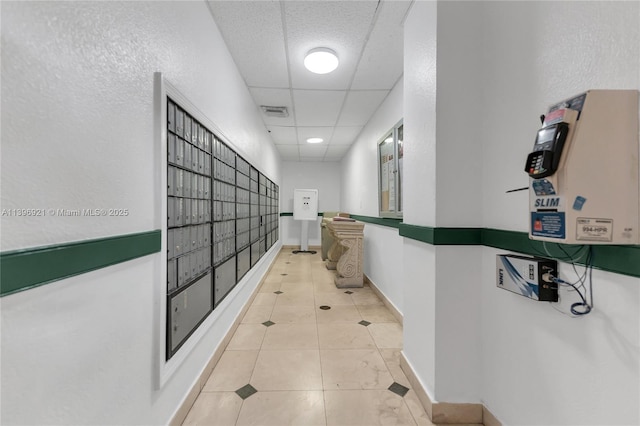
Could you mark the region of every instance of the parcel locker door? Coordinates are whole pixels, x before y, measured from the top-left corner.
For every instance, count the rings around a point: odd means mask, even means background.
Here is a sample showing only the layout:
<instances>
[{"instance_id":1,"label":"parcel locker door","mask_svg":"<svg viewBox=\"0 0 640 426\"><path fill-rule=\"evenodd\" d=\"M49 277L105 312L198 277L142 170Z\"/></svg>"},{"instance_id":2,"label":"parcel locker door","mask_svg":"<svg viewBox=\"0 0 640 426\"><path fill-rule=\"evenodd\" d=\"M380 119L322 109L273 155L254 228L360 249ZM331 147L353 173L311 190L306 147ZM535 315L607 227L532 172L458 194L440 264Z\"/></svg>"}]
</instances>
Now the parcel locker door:
<instances>
[{"instance_id":1,"label":"parcel locker door","mask_svg":"<svg viewBox=\"0 0 640 426\"><path fill-rule=\"evenodd\" d=\"M239 252L237 256L237 280L240 281L244 275L248 272L251 266L250 263L250 247L247 248Z\"/></svg>"},{"instance_id":2,"label":"parcel locker door","mask_svg":"<svg viewBox=\"0 0 640 426\"><path fill-rule=\"evenodd\" d=\"M234 256L222 264L215 268L214 272L215 276L214 283L214 306L217 306L235 285L236 283L236 257Z\"/></svg>"},{"instance_id":3,"label":"parcel locker door","mask_svg":"<svg viewBox=\"0 0 640 426\"><path fill-rule=\"evenodd\" d=\"M259 241L254 242L256 243L251 244L251 267L253 267L258 261L260 257L259 248Z\"/></svg>"},{"instance_id":4,"label":"parcel locker door","mask_svg":"<svg viewBox=\"0 0 640 426\"><path fill-rule=\"evenodd\" d=\"M168 322L169 328L168 339L168 356L171 356L191 334L213 309L212 284L212 274L208 274L183 290L176 294L169 296Z\"/></svg>"}]
</instances>

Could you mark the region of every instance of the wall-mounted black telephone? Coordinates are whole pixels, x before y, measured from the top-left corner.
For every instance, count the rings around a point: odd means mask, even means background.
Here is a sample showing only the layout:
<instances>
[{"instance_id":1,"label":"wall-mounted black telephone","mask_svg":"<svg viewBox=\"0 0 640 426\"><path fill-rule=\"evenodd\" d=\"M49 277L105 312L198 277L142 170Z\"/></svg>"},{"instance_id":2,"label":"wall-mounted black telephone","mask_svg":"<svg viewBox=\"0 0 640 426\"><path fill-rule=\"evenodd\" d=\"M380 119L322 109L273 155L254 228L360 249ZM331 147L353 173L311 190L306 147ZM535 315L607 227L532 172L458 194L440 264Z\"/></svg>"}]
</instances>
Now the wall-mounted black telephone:
<instances>
[{"instance_id":1,"label":"wall-mounted black telephone","mask_svg":"<svg viewBox=\"0 0 640 426\"><path fill-rule=\"evenodd\" d=\"M543 178L554 174L558 167L563 147L569 131L568 123L560 122L542 128L538 131L534 146L533 152L528 155L524 170L533 178Z\"/></svg>"}]
</instances>

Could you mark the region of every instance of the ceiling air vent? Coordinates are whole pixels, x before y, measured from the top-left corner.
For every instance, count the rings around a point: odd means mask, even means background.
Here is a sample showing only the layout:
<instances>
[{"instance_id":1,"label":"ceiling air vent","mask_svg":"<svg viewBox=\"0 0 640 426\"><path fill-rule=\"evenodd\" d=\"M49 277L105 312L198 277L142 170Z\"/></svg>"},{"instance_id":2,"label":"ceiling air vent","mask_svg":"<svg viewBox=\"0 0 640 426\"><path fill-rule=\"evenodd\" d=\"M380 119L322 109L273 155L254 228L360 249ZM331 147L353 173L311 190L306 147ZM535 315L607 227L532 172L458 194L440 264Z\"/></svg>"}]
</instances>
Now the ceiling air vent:
<instances>
[{"instance_id":1,"label":"ceiling air vent","mask_svg":"<svg viewBox=\"0 0 640 426\"><path fill-rule=\"evenodd\" d=\"M266 115L270 117L277 117L284 118L289 116L288 112L287 107L283 106L268 106L262 105L261 108L265 114Z\"/></svg>"}]
</instances>

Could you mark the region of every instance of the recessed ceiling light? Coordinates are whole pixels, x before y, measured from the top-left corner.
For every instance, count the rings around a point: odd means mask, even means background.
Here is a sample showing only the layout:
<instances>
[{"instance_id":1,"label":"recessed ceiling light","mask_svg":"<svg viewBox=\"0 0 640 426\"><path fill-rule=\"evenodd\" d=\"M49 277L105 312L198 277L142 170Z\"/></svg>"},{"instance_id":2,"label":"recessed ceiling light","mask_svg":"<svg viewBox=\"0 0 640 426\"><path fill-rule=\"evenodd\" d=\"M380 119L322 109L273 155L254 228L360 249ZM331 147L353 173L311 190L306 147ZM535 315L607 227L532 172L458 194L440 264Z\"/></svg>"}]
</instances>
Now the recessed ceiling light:
<instances>
[{"instance_id":1,"label":"recessed ceiling light","mask_svg":"<svg viewBox=\"0 0 640 426\"><path fill-rule=\"evenodd\" d=\"M312 137L307 139L307 143L314 144L318 143L322 143L323 141L323 139L322 138Z\"/></svg>"},{"instance_id":2,"label":"recessed ceiling light","mask_svg":"<svg viewBox=\"0 0 640 426\"><path fill-rule=\"evenodd\" d=\"M323 74L330 73L338 67L339 61L335 52L329 48L315 48L308 52L304 60L305 67L310 71L317 74Z\"/></svg>"}]
</instances>

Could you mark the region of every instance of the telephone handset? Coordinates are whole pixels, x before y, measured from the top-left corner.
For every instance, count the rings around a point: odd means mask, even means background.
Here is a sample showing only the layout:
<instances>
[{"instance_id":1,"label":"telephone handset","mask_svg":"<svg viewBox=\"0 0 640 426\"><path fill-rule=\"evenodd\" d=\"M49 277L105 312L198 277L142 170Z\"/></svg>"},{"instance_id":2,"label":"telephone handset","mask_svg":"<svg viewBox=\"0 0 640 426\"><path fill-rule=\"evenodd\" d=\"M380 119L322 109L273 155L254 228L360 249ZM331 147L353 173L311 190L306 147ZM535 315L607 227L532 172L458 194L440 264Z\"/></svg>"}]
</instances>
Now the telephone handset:
<instances>
[{"instance_id":1,"label":"telephone handset","mask_svg":"<svg viewBox=\"0 0 640 426\"><path fill-rule=\"evenodd\" d=\"M569 125L565 122L558 122L542 128L538 131L534 145L533 151L528 155L524 171L528 173L534 179L546 177L554 174L557 170L565 141L569 132Z\"/></svg>"}]
</instances>

